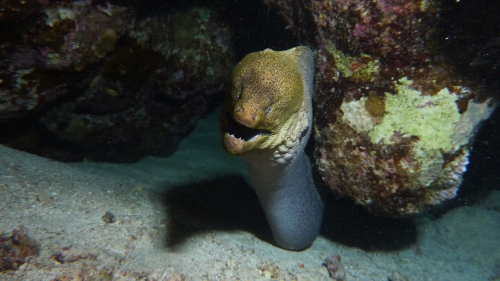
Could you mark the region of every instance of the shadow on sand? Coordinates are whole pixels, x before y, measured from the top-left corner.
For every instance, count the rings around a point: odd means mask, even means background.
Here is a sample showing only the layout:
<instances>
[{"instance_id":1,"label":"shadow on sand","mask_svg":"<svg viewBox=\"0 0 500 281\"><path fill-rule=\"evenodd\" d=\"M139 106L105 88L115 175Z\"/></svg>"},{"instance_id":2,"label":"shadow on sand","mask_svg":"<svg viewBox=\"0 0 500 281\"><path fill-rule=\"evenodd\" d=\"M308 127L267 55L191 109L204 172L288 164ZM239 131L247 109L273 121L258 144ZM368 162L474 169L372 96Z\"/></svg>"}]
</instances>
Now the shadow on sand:
<instances>
[{"instance_id":1,"label":"shadow on sand","mask_svg":"<svg viewBox=\"0 0 500 281\"><path fill-rule=\"evenodd\" d=\"M259 239L274 244L271 232L259 203L258 198L243 177L235 175L226 176L207 180L192 184L174 187L162 196L163 202L169 210L171 225L167 246L173 249L181 245L192 236L205 232L216 231L230 231L241 230L250 232ZM374 216L348 200L336 200L329 194L325 207L325 212L321 235L335 242L369 251L392 251L409 247L416 243L416 228L412 219L393 219Z\"/></svg>"},{"instance_id":2,"label":"shadow on sand","mask_svg":"<svg viewBox=\"0 0 500 281\"><path fill-rule=\"evenodd\" d=\"M166 245L174 249L192 236L205 232L216 231L229 231L242 230L250 232L259 239L272 243L272 236L263 212L259 204L257 197L250 186L246 182L244 178L240 176L228 175L228 176L206 180L196 183L173 187L163 195L163 200L169 211L171 224L169 238Z\"/></svg>"}]
</instances>

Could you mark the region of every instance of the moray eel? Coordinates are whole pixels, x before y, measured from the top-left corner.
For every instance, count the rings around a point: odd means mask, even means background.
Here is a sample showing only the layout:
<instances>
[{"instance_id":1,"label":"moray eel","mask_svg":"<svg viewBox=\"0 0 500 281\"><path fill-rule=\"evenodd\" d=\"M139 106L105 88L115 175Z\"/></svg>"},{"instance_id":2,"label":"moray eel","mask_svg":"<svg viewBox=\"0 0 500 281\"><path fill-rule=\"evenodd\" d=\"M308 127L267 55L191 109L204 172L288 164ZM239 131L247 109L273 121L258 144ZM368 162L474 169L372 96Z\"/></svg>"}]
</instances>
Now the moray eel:
<instances>
[{"instance_id":1,"label":"moray eel","mask_svg":"<svg viewBox=\"0 0 500 281\"><path fill-rule=\"evenodd\" d=\"M258 196L273 234L274 239L280 247L290 250L301 250L309 247L318 235L322 221L323 204L313 182L310 161L304 150L310 135L312 126L312 98L314 67L313 55L309 48L301 46L284 51L274 51L270 49L249 54L236 66L231 75L229 89L220 113L220 121L219 126L223 136L223 148L228 154L238 156L247 161L252 184Z\"/></svg>"}]
</instances>

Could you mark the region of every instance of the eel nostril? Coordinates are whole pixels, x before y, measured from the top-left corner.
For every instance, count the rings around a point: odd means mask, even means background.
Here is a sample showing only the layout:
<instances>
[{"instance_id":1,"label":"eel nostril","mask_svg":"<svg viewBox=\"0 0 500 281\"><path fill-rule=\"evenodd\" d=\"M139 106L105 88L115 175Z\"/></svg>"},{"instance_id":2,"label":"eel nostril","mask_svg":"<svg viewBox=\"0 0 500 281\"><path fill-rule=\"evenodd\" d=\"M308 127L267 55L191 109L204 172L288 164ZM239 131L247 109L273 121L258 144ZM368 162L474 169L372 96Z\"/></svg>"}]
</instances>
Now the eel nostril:
<instances>
[{"instance_id":1,"label":"eel nostril","mask_svg":"<svg viewBox=\"0 0 500 281\"><path fill-rule=\"evenodd\" d=\"M254 114L252 116L253 121L255 121L257 116L258 115Z\"/></svg>"},{"instance_id":2,"label":"eel nostril","mask_svg":"<svg viewBox=\"0 0 500 281\"><path fill-rule=\"evenodd\" d=\"M239 107L236 109L236 113L241 112L243 109L240 107Z\"/></svg>"}]
</instances>

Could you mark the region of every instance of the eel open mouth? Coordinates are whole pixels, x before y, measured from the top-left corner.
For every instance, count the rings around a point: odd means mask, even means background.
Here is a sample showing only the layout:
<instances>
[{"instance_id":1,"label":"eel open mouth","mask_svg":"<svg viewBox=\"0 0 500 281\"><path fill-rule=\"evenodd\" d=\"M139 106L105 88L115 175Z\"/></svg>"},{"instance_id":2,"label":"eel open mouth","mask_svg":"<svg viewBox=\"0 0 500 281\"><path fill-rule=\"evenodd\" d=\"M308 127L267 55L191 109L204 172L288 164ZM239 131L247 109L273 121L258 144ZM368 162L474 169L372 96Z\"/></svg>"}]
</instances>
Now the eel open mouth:
<instances>
[{"instance_id":1,"label":"eel open mouth","mask_svg":"<svg viewBox=\"0 0 500 281\"><path fill-rule=\"evenodd\" d=\"M267 130L257 129L253 129L245 126L235 121L229 113L226 118L227 122L227 133L232 137L237 138L246 142L250 141L254 139L260 135L269 135L272 133L271 132Z\"/></svg>"}]
</instances>

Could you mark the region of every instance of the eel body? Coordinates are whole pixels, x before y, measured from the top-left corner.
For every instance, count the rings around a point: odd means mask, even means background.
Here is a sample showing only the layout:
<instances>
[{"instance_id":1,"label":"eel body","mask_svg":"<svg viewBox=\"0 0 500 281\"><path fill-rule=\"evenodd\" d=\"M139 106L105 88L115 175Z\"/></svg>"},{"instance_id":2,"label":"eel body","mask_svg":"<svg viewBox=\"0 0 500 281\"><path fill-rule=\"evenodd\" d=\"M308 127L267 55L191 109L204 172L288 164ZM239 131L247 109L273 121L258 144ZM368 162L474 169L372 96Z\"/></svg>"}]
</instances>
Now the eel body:
<instances>
[{"instance_id":1,"label":"eel body","mask_svg":"<svg viewBox=\"0 0 500 281\"><path fill-rule=\"evenodd\" d=\"M228 154L239 156L248 162L249 171L253 187L257 193L276 242L280 247L291 250L301 250L310 246L319 233L323 212L323 204L315 188L312 177L310 161L304 150L310 135L312 126L312 99L314 64L312 52L306 47L301 46L284 51L275 51L268 49L247 55L233 70L230 81L230 87L220 114L220 127L223 137L223 148Z\"/></svg>"}]
</instances>

